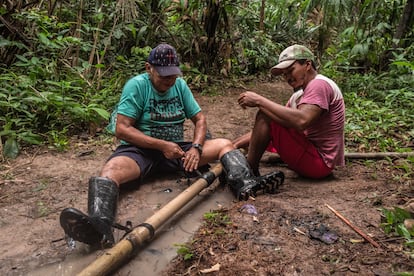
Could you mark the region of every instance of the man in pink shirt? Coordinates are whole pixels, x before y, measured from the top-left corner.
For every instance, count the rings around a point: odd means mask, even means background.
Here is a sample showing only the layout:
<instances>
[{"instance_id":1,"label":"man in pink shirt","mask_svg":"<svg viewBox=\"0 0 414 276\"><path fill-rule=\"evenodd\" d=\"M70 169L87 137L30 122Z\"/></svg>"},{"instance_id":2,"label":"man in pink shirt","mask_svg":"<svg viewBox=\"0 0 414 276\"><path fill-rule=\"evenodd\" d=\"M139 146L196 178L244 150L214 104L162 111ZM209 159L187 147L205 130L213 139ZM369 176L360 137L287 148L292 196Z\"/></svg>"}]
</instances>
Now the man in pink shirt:
<instances>
[{"instance_id":1,"label":"man in pink shirt","mask_svg":"<svg viewBox=\"0 0 414 276\"><path fill-rule=\"evenodd\" d=\"M257 113L253 130L244 136L234 141L235 147L249 146L247 159L253 170L258 174L259 162L265 150L276 151L284 162L293 170L303 176L316 179L328 176L336 166L344 166L344 137L345 105L341 91L334 81L322 75L317 73L314 54L307 48L301 45L292 45L284 50L280 55L278 64L271 68L271 74L276 76L282 75L295 92L285 107L251 91L246 91L239 96L238 103L242 108L255 107L259 109Z\"/></svg>"}]
</instances>

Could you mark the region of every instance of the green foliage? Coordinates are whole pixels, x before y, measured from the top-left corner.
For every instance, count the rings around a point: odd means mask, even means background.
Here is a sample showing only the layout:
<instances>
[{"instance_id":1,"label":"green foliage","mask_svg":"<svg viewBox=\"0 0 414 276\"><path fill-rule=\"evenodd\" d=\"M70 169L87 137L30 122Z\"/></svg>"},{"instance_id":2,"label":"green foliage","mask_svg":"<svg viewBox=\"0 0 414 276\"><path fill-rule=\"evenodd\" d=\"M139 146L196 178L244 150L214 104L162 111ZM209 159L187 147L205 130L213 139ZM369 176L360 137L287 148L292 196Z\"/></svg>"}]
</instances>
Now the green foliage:
<instances>
[{"instance_id":1,"label":"green foliage","mask_svg":"<svg viewBox=\"0 0 414 276\"><path fill-rule=\"evenodd\" d=\"M99 95L85 77L85 73L89 66L84 63L80 66L71 67L68 60L62 59L62 53L73 47L82 45L83 49L88 49L87 44L74 37L64 35L70 27L69 23L61 24L54 18L47 16L45 11L32 10L18 14L15 18L27 21L32 28L31 36L37 36L35 51L29 50L22 54L17 54L15 62L8 68L2 68L0 78L0 125L2 130L0 134L1 140L8 141L8 145L16 145L12 147L3 147L4 154L8 157L16 157L16 150L20 144L40 144L47 142L53 147L59 150L64 150L69 142L66 136L87 129L91 123L97 124L109 118L109 114Z\"/></svg>"},{"instance_id":2,"label":"green foliage","mask_svg":"<svg viewBox=\"0 0 414 276\"><path fill-rule=\"evenodd\" d=\"M351 69L356 69L365 71L375 69L381 70L383 68L388 65L383 63L383 57L377 53L386 53L392 43L392 38L389 34L384 36L380 28L389 28L389 24L383 23L385 24L380 24L376 27L377 33L371 32L370 34L365 31L354 26L350 27L342 32L339 38L342 42L339 46L341 50L339 53L341 62L341 66Z\"/></svg>"},{"instance_id":3,"label":"green foliage","mask_svg":"<svg viewBox=\"0 0 414 276\"><path fill-rule=\"evenodd\" d=\"M187 65L183 65L182 64L181 69L183 73L183 77L186 81L191 87L193 91L198 91L203 90L203 89L208 81L210 77L206 74L201 73L197 68L191 67Z\"/></svg>"},{"instance_id":4,"label":"green foliage","mask_svg":"<svg viewBox=\"0 0 414 276\"><path fill-rule=\"evenodd\" d=\"M321 2L327 3L322 5L327 10L329 5L333 6L342 5L340 15L333 20L342 20L341 25L335 25L337 36L336 34L331 44L327 46L325 54L330 57L328 62L333 64L341 70L356 71L360 72L371 71L379 72L388 70L388 66L392 63L392 60L396 54L405 56L405 60L412 60L414 53L412 43L413 36L412 27L412 21L406 25L399 25L403 23L401 16L407 1L396 0L386 1L368 1L354 2L350 5L345 1L329 1L310 1L315 2L317 6ZM397 29L401 30L405 28L408 30L400 37L397 36ZM407 45L406 49L400 48L401 45Z\"/></svg>"},{"instance_id":5,"label":"green foliage","mask_svg":"<svg viewBox=\"0 0 414 276\"><path fill-rule=\"evenodd\" d=\"M15 13L2 6L1 13L17 26L26 39L19 39L4 32L0 38L0 56L8 58L0 69L0 137L2 144L7 142L8 156L13 156L21 145L46 143L60 151L67 147L68 136L87 130L93 125L105 124L126 80L144 70L145 61L151 48L162 41L174 45L180 53L186 80L197 91L213 91L219 81L222 86L223 76L232 82L238 77L266 72L276 62L281 49L293 43L301 43L309 46L317 53L326 74L339 82L346 98L347 108L347 148L365 151L405 151L413 134L413 97L414 48L412 27L396 40L395 35L406 2L401 0L352 2L332 0L316 1L312 0L300 1L285 0L253 1L226 0L222 1L173 1L169 0L147 1L69 1L60 3L54 11L44 2L24 8ZM264 18L259 17L264 2Z\"/></svg>"},{"instance_id":6,"label":"green foliage","mask_svg":"<svg viewBox=\"0 0 414 276\"><path fill-rule=\"evenodd\" d=\"M225 233L221 228L230 224L231 224L231 222L229 218L224 212L219 210L220 211L214 211L205 213L204 215L204 219L207 224L207 228L219 228L215 230L214 234L223 234ZM182 256L185 261L190 260L194 258L194 253L192 252L192 248L195 241L194 240L190 242L185 244L174 244L175 247L177 247L177 254L181 256Z\"/></svg>"},{"instance_id":7,"label":"green foliage","mask_svg":"<svg viewBox=\"0 0 414 276\"><path fill-rule=\"evenodd\" d=\"M414 178L414 157L409 157L406 159L402 160L398 163L394 165L393 165L400 173L395 175L394 178L395 180L400 181L410 180Z\"/></svg>"},{"instance_id":8,"label":"green foliage","mask_svg":"<svg viewBox=\"0 0 414 276\"><path fill-rule=\"evenodd\" d=\"M204 219L210 227L213 226L217 227L222 226L226 226L232 223L228 215L221 211L211 211L213 212L208 212L204 214Z\"/></svg>"},{"instance_id":9,"label":"green foliage","mask_svg":"<svg viewBox=\"0 0 414 276\"><path fill-rule=\"evenodd\" d=\"M391 63L388 72L382 74L374 73L367 73L361 74L348 72L354 68L350 67L333 66L335 62L341 63L344 59L340 56L325 65L322 71L337 81L342 89L345 99L347 109L346 120L346 146L348 151L376 152L377 151L407 151L414 136L414 103L412 100L414 96L414 83L412 63L406 60L407 56L402 54L398 55L395 54L395 61Z\"/></svg>"},{"instance_id":10,"label":"green foliage","mask_svg":"<svg viewBox=\"0 0 414 276\"><path fill-rule=\"evenodd\" d=\"M56 149L61 152L66 150L69 144L69 142L65 134L66 134L67 130L65 129L61 131L50 130L48 134L49 138L49 144L51 147Z\"/></svg>"},{"instance_id":11,"label":"green foliage","mask_svg":"<svg viewBox=\"0 0 414 276\"><path fill-rule=\"evenodd\" d=\"M278 57L277 53L282 47L278 44L273 42L271 36L264 33L260 31L257 31L253 33L253 35L243 40L242 45L240 46L243 50L237 58L232 60L233 66L233 72L236 72L238 75L243 74L251 74L259 72L263 70L263 68L270 68L277 63Z\"/></svg>"},{"instance_id":12,"label":"green foliage","mask_svg":"<svg viewBox=\"0 0 414 276\"><path fill-rule=\"evenodd\" d=\"M104 107L93 102L93 98L85 98L84 89L89 89L85 86L83 81L78 79L71 82L63 80L59 81L45 80L43 83L37 80L45 77L42 71L41 77L37 77L38 73L33 73L37 68L41 68L43 63L29 62L27 66L29 75L22 73L18 76L13 73L3 73L0 77L2 83L0 87L0 124L4 130L0 131L0 136L2 140L13 140L18 143L39 144L43 143L44 133L49 133L51 139L56 141L56 137L64 135L69 130L77 132L88 126L91 121L97 123L103 119L108 120L109 114ZM58 149L63 149L61 142ZM64 141L60 137L58 140Z\"/></svg>"},{"instance_id":13,"label":"green foliage","mask_svg":"<svg viewBox=\"0 0 414 276\"><path fill-rule=\"evenodd\" d=\"M7 139L4 145L4 156L8 158L12 158L12 159L17 157L19 153L19 148L17 143L16 140L10 137L10 138Z\"/></svg>"},{"instance_id":14,"label":"green foliage","mask_svg":"<svg viewBox=\"0 0 414 276\"><path fill-rule=\"evenodd\" d=\"M350 92L345 95L346 102L350 103L347 107L346 127L347 145L348 149L354 148L358 151L374 152L378 151L382 152L391 151L402 151L408 147L408 144L413 134L409 132L413 130L413 114L404 108L404 104L389 99L400 99L409 94L413 95L413 93L408 93L403 89L399 90L391 90L387 101L375 101L365 97L355 92Z\"/></svg>"},{"instance_id":15,"label":"green foliage","mask_svg":"<svg viewBox=\"0 0 414 276\"><path fill-rule=\"evenodd\" d=\"M405 210L395 206L393 210L386 209L384 208L381 210L384 217L384 221L381 226L386 234L394 234L401 237L405 238L407 246L414 248L414 229L407 229L404 224L405 219L412 219L412 218L409 212Z\"/></svg>"},{"instance_id":16,"label":"green foliage","mask_svg":"<svg viewBox=\"0 0 414 276\"><path fill-rule=\"evenodd\" d=\"M414 274L410 272L395 272L395 275L398 276L413 276Z\"/></svg>"},{"instance_id":17,"label":"green foliage","mask_svg":"<svg viewBox=\"0 0 414 276\"><path fill-rule=\"evenodd\" d=\"M191 251L191 247L190 249L191 244L174 244L175 247L177 247L177 254L181 256L182 256L185 261L190 260L192 259L194 255Z\"/></svg>"}]
</instances>

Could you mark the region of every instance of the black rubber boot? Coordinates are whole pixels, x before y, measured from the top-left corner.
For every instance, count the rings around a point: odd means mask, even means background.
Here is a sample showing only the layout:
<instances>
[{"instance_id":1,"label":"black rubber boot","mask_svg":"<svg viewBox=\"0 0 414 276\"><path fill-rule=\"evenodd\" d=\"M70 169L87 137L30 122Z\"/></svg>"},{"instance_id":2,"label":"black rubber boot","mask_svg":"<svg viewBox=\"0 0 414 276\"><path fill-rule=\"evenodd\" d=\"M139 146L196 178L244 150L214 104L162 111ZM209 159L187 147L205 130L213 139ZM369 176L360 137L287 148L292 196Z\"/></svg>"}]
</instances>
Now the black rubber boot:
<instances>
[{"instance_id":1,"label":"black rubber boot","mask_svg":"<svg viewBox=\"0 0 414 276\"><path fill-rule=\"evenodd\" d=\"M113 246L115 242L113 235L113 230L112 226L115 219L118 197L118 187L112 180L102 177L94 177L89 180L88 201L88 216L75 208L67 208L62 211L60 217L60 223L65 232L66 235L77 241L92 245L96 245L100 244L105 248Z\"/></svg>"},{"instance_id":2,"label":"black rubber boot","mask_svg":"<svg viewBox=\"0 0 414 276\"><path fill-rule=\"evenodd\" d=\"M284 176L283 172L274 172L261 176L254 174L245 157L239 150L233 150L223 155L220 161L223 165L226 181L235 196L238 200L247 200L251 196L256 196L258 191L262 191L265 193L275 193L277 188L284 182Z\"/></svg>"}]
</instances>

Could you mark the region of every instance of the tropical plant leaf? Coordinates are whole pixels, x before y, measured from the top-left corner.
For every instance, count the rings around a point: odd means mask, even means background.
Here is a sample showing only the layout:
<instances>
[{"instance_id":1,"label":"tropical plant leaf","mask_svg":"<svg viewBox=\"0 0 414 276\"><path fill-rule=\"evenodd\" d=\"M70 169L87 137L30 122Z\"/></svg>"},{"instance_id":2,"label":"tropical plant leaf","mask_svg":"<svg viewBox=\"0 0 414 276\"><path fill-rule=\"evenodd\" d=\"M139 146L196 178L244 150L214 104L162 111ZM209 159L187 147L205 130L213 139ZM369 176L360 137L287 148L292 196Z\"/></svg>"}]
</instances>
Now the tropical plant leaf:
<instances>
[{"instance_id":1,"label":"tropical plant leaf","mask_svg":"<svg viewBox=\"0 0 414 276\"><path fill-rule=\"evenodd\" d=\"M19 148L16 139L11 137L7 139L3 148L3 154L5 157L13 159L17 157L19 153Z\"/></svg>"}]
</instances>

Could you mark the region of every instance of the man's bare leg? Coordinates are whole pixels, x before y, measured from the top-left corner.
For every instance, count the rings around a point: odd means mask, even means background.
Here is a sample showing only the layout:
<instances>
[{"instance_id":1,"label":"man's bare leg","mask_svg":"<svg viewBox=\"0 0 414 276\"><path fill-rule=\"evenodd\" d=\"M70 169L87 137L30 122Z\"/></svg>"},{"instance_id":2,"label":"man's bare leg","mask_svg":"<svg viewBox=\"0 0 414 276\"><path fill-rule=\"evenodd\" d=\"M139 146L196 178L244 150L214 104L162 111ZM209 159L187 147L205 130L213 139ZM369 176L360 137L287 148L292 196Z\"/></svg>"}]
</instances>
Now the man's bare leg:
<instances>
[{"instance_id":1,"label":"man's bare leg","mask_svg":"<svg viewBox=\"0 0 414 276\"><path fill-rule=\"evenodd\" d=\"M250 142L252 131L249 131L249 132L233 140L232 142L236 149L237 148L248 149Z\"/></svg>"},{"instance_id":2,"label":"man's bare leg","mask_svg":"<svg viewBox=\"0 0 414 276\"><path fill-rule=\"evenodd\" d=\"M250 140L249 149L247 157L247 160L251 167L254 172L258 174L259 163L263 154L268 146L270 139L270 119L263 113L259 111L256 116L255 124L254 125Z\"/></svg>"}]
</instances>

